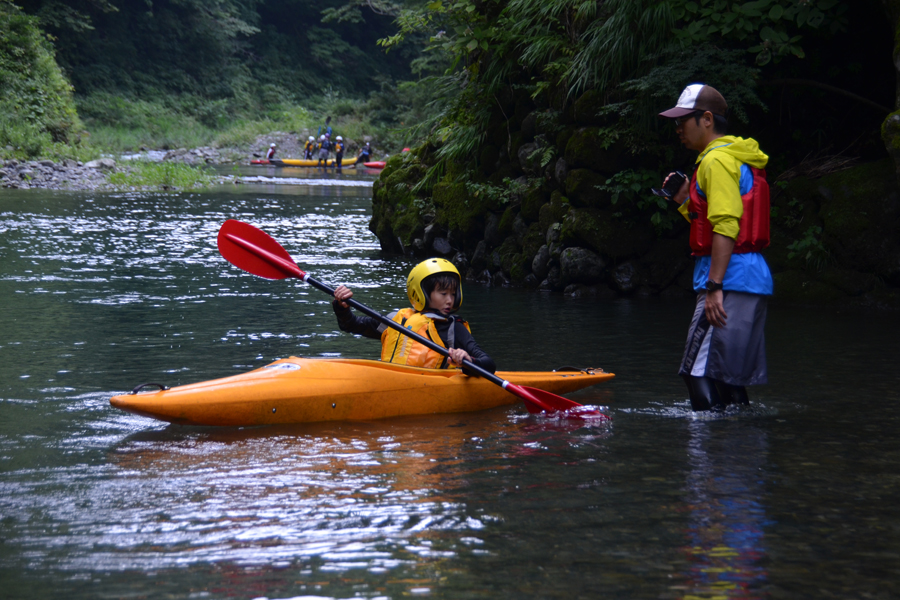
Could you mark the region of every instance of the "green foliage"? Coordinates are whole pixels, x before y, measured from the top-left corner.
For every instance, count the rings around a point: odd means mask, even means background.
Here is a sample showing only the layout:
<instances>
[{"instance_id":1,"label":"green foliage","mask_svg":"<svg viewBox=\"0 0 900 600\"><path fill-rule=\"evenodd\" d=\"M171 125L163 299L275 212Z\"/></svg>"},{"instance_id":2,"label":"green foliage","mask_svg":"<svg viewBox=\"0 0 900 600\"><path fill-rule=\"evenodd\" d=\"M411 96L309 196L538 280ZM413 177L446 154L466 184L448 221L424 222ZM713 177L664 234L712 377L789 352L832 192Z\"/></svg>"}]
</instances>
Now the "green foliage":
<instances>
[{"instance_id":1,"label":"green foliage","mask_svg":"<svg viewBox=\"0 0 900 600\"><path fill-rule=\"evenodd\" d=\"M534 181L523 182L504 178L503 185L496 185L488 183L474 181L467 173L462 178L468 195L493 208L499 208L510 204L513 200L523 196L535 185Z\"/></svg>"},{"instance_id":2,"label":"green foliage","mask_svg":"<svg viewBox=\"0 0 900 600\"><path fill-rule=\"evenodd\" d=\"M663 178L658 172L648 169L622 170L609 178L604 185L598 186L598 188L609 193L612 205L618 209L616 216L623 217L629 212L637 212L647 218L659 234L672 229L676 220L682 217L672 208L671 203L665 199L648 193L650 188L658 186Z\"/></svg>"},{"instance_id":3,"label":"green foliage","mask_svg":"<svg viewBox=\"0 0 900 600\"><path fill-rule=\"evenodd\" d=\"M206 170L181 163L165 162L158 163L142 162L136 162L127 171L121 171L110 174L108 181L111 185L121 188L141 188L186 189L207 187L215 181L214 176Z\"/></svg>"},{"instance_id":4,"label":"green foliage","mask_svg":"<svg viewBox=\"0 0 900 600\"><path fill-rule=\"evenodd\" d=\"M788 258L792 259L796 257L802 258L806 262L807 268L820 272L824 270L830 259L830 253L820 239L824 229L817 225L813 225L807 229L802 238L793 242L788 245Z\"/></svg>"},{"instance_id":5,"label":"green foliage","mask_svg":"<svg viewBox=\"0 0 900 600\"><path fill-rule=\"evenodd\" d=\"M49 41L39 30L36 19L27 15L9 0L0 0L0 113L4 118L0 123L0 137L6 138L7 144L19 149L26 155L33 156L54 142L64 143L76 139L81 126L73 101L72 88L66 80L55 61L53 49ZM24 136L32 138L15 141Z\"/></svg>"},{"instance_id":6,"label":"green foliage","mask_svg":"<svg viewBox=\"0 0 900 600\"><path fill-rule=\"evenodd\" d=\"M805 28L816 29L826 23L832 32L842 30L848 21L843 16L848 7L838 0L758 0L742 3L731 2L726 0L670 0L673 14L681 26L676 31L678 38L686 44L696 44L719 40L725 40L745 46L752 44L747 50L756 54L756 63L761 66L790 54L800 58L804 57L805 53L799 43L802 37L793 32Z\"/></svg>"}]
</instances>

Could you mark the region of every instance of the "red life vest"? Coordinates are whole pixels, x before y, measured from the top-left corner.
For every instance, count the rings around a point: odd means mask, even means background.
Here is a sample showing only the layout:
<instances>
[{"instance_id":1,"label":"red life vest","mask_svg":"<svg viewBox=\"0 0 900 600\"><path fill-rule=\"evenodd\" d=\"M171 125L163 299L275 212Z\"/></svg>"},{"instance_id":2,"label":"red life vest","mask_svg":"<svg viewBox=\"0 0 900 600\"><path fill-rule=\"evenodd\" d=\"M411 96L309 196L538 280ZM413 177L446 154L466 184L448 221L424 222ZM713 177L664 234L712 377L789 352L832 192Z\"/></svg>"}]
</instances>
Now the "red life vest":
<instances>
[{"instance_id":1,"label":"red life vest","mask_svg":"<svg viewBox=\"0 0 900 600\"><path fill-rule=\"evenodd\" d=\"M739 234L735 241L733 254L759 252L768 246L770 241L769 225L770 207L769 189L764 170L748 166L751 170L753 181L750 190L741 196L743 211L739 224ZM705 198L701 197L697 183L697 170L695 169L689 185L689 216L691 220L690 235L690 244L693 256L705 256L711 254L712 246L713 227L707 217L708 205Z\"/></svg>"}]
</instances>

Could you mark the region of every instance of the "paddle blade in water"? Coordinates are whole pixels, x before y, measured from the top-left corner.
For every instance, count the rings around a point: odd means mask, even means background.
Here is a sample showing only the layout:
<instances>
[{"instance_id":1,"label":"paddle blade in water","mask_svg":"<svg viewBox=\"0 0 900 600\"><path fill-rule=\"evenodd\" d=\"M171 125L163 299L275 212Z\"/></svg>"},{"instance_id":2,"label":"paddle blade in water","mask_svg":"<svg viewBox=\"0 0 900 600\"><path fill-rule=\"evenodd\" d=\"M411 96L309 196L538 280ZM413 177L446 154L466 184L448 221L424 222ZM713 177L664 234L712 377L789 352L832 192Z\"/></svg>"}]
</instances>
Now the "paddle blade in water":
<instances>
[{"instance_id":1,"label":"paddle blade in water","mask_svg":"<svg viewBox=\"0 0 900 600\"><path fill-rule=\"evenodd\" d=\"M562 411L583 405L552 393L546 391L531 387L509 383L503 387L525 401L527 410L531 413Z\"/></svg>"},{"instance_id":2,"label":"paddle blade in water","mask_svg":"<svg viewBox=\"0 0 900 600\"><path fill-rule=\"evenodd\" d=\"M217 241L219 250L223 257L236 266L255 275L270 279L283 279L289 277L303 278L305 274L295 263L286 250L268 234L253 226L237 220L227 220L220 229Z\"/></svg>"}]
</instances>

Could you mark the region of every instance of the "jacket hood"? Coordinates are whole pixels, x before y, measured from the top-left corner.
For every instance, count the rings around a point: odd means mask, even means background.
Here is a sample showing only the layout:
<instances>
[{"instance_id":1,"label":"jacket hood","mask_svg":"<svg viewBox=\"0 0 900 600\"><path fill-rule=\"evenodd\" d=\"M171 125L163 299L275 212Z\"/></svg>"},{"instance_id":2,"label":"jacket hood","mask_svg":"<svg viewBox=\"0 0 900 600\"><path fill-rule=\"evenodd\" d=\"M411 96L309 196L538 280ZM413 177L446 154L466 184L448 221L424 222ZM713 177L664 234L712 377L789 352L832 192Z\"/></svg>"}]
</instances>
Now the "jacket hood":
<instances>
[{"instance_id":1,"label":"jacket hood","mask_svg":"<svg viewBox=\"0 0 900 600\"><path fill-rule=\"evenodd\" d=\"M767 164L769 157L760 151L759 146L757 141L751 138L744 138L726 135L713 140L707 147L698 157L697 162L703 159L710 151L714 150L725 153L733 157L737 160L756 168L763 169Z\"/></svg>"}]
</instances>

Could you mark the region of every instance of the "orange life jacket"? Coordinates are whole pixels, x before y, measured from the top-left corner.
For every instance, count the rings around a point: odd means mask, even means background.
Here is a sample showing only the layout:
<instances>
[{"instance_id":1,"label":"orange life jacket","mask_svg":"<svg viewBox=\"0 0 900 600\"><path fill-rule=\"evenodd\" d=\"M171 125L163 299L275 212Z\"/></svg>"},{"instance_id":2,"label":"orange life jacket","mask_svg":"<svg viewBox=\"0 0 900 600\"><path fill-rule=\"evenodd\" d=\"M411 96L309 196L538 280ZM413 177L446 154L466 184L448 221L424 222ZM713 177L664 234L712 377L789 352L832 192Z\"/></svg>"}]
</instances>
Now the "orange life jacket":
<instances>
[{"instance_id":1,"label":"orange life jacket","mask_svg":"<svg viewBox=\"0 0 900 600\"><path fill-rule=\"evenodd\" d=\"M387 328L381 335L382 347L381 361L427 368L451 368L448 359L441 354L415 341L411 338L391 328ZM429 339L441 347L447 348L435 327L433 316L429 313L421 313L412 308L407 308L390 315L391 319L411 331ZM464 324L466 328L470 331L468 323L461 319L455 318Z\"/></svg>"},{"instance_id":2,"label":"orange life jacket","mask_svg":"<svg viewBox=\"0 0 900 600\"><path fill-rule=\"evenodd\" d=\"M739 234L735 241L733 253L737 254L753 252L759 252L768 246L770 241L769 224L770 205L769 188L766 179L765 171L745 164L741 169L748 168L752 177L752 184L748 192L742 194L743 212L739 225ZM689 187L689 216L691 220L690 235L690 244L693 256L711 255L713 227L707 217L708 207L706 199L702 196L697 184L697 172L695 168Z\"/></svg>"}]
</instances>

